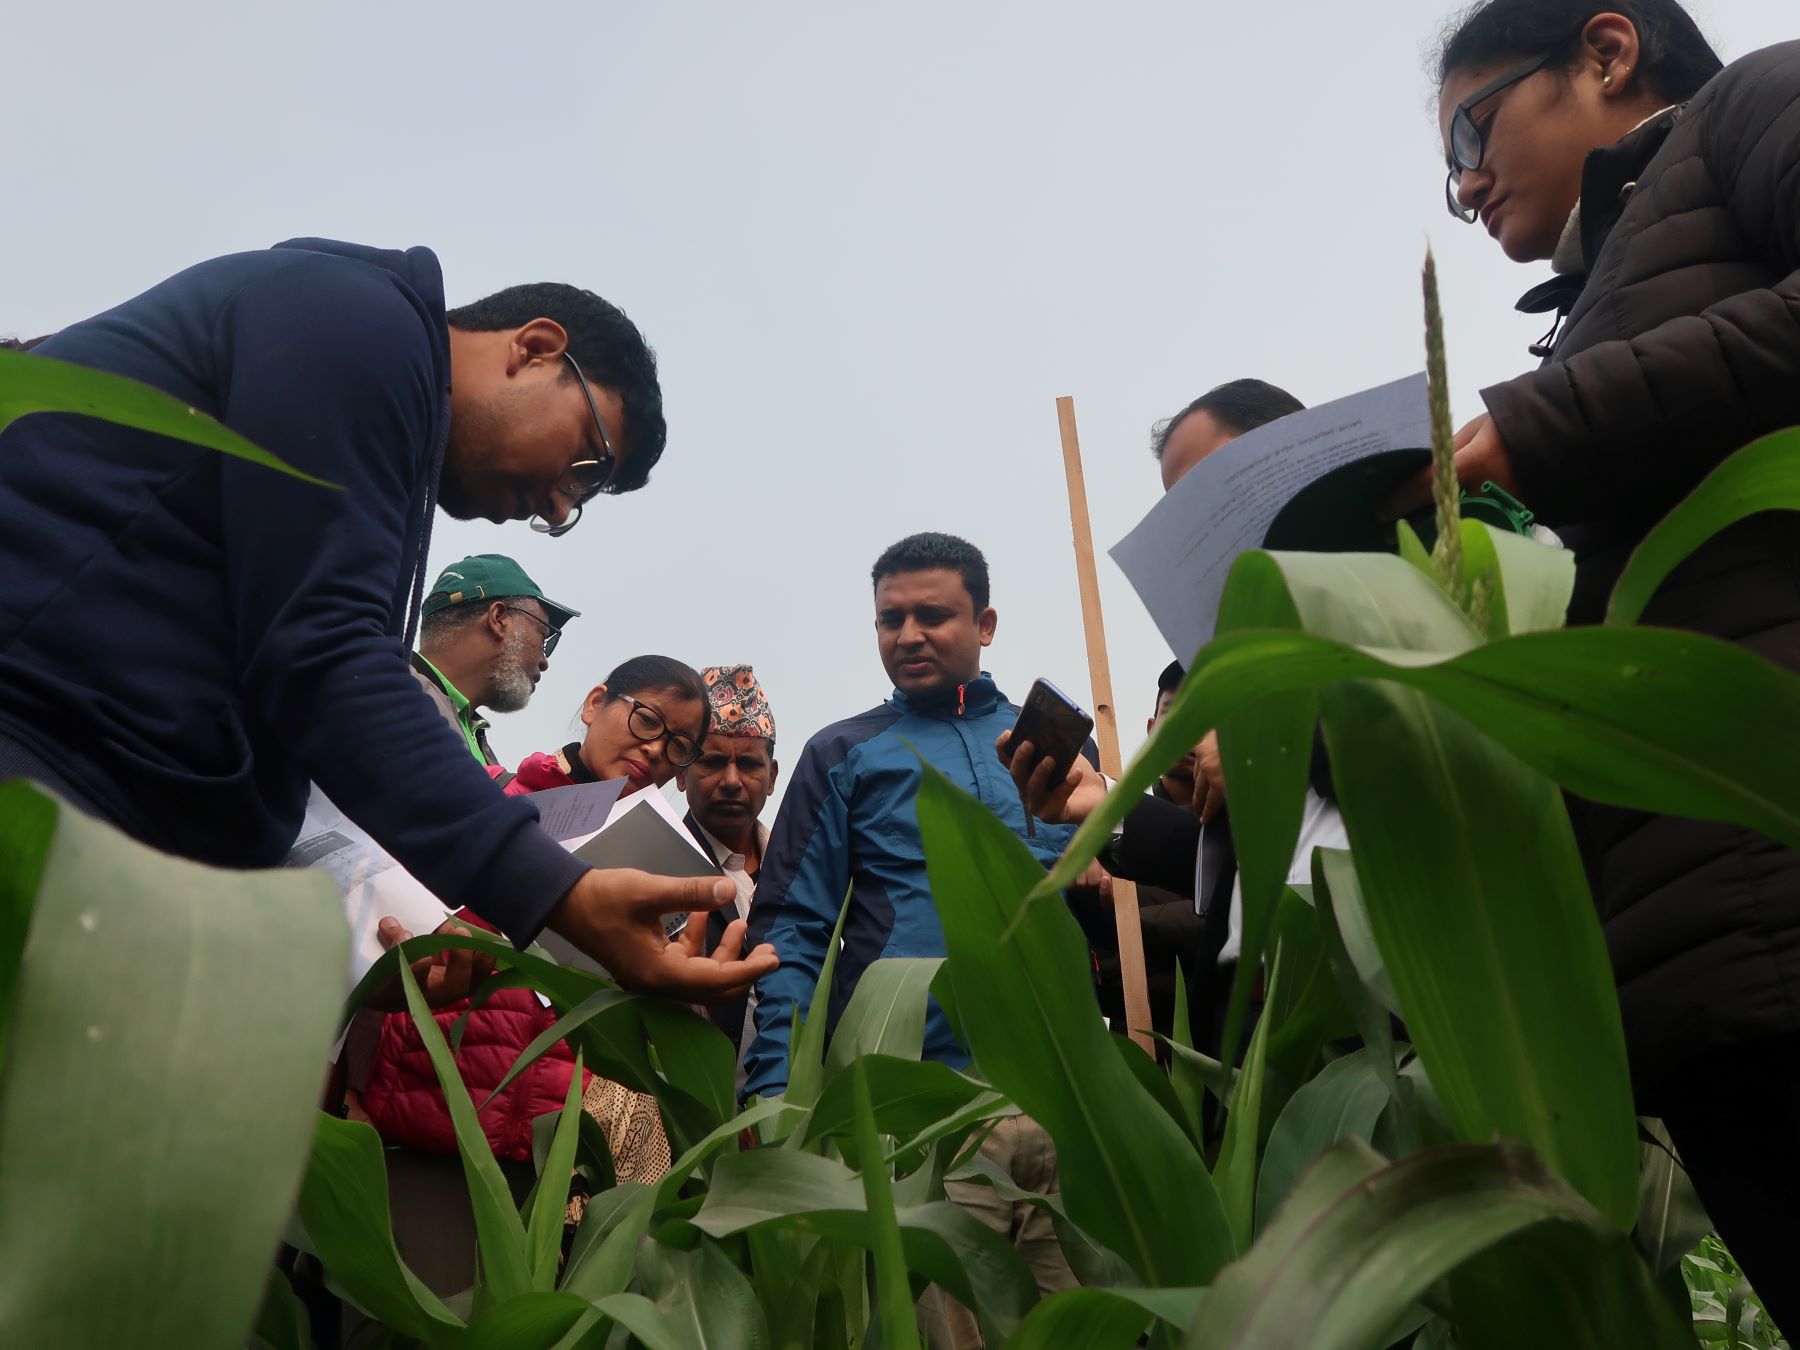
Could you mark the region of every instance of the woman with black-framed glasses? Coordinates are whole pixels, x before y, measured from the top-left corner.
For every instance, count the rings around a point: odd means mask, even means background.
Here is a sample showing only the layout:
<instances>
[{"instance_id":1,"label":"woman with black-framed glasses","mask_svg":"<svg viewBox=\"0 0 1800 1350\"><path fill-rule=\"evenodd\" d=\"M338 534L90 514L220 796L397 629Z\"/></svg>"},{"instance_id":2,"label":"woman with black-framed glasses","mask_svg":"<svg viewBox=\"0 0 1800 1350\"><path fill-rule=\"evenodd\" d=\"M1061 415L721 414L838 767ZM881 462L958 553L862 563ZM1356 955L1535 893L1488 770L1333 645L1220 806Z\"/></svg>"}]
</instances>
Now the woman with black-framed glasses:
<instances>
[{"instance_id":1,"label":"woman with black-framed glasses","mask_svg":"<svg viewBox=\"0 0 1800 1350\"><path fill-rule=\"evenodd\" d=\"M1564 0L1485 0L1452 31L1439 54L1440 115L1453 212L1480 222L1512 261L1550 262L1556 278L1528 293L1520 308L1558 312L1558 325L1535 349L1543 368L1483 390L1487 413L1458 432L1457 476L1468 486L1489 478L1524 500L1577 554L1571 623L1598 622L1613 583L1636 543L1725 457L1761 434L1800 423L1800 42L1770 47L1724 67L1677 0L1635 0L1573 7ZM1800 1185L1800 853L1739 827L1647 815L1572 799L1569 803L1612 958L1639 1111L1664 1118L1712 1219L1779 1322L1800 1331L1800 1245L1787 1206ZM1800 672L1800 525L1791 513L1765 512L1717 534L1670 577L1643 613L1643 623L1714 634ZM1694 1086L1703 1077L1735 1084L1729 1099Z\"/></svg>"}]
</instances>

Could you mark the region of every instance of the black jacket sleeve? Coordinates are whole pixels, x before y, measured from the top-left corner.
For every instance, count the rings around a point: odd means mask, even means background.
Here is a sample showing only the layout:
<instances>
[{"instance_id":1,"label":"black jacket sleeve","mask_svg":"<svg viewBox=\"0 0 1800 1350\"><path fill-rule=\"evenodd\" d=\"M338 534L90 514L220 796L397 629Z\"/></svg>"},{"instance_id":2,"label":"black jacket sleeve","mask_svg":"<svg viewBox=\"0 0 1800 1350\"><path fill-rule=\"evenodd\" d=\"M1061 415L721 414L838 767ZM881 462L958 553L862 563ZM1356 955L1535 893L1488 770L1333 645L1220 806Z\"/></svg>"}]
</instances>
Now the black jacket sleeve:
<instances>
[{"instance_id":1,"label":"black jacket sleeve","mask_svg":"<svg viewBox=\"0 0 1800 1350\"><path fill-rule=\"evenodd\" d=\"M221 420L294 465L342 486L332 492L235 459L222 462L220 487L227 590L240 679L257 711L308 775L350 816L453 909L467 904L523 945L535 935L558 900L587 867L541 832L528 798L503 796L438 715L414 679L401 643L388 631L391 611L415 562L407 553L409 509L425 488L438 418L431 329L393 278L331 260L303 260L238 293L213 336L229 385Z\"/></svg>"},{"instance_id":2,"label":"black jacket sleeve","mask_svg":"<svg viewBox=\"0 0 1800 1350\"><path fill-rule=\"evenodd\" d=\"M1101 856L1102 865L1113 875L1146 885L1157 886L1191 900L1194 893L1196 860L1201 832L1199 819L1188 808L1148 795L1124 818L1123 829Z\"/></svg>"}]
</instances>

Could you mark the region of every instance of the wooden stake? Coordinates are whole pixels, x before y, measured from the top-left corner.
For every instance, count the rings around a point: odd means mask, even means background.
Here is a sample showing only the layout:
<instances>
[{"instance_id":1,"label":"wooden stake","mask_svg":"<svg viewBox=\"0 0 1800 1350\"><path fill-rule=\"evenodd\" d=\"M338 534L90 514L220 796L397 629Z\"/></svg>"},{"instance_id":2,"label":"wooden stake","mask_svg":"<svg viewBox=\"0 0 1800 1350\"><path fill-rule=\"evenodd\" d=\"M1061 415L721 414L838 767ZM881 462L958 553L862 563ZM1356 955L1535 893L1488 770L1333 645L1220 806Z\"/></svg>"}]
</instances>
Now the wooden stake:
<instances>
[{"instance_id":1,"label":"wooden stake","mask_svg":"<svg viewBox=\"0 0 1800 1350\"><path fill-rule=\"evenodd\" d=\"M1056 401L1066 475L1073 537L1094 708L1095 729L1102 773L1116 780L1123 771L1085 485L1072 398L1060 397ZM1134 882L1115 877L1113 895L1126 1019L1132 1038L1145 1050L1154 1054L1138 901Z\"/></svg>"}]
</instances>

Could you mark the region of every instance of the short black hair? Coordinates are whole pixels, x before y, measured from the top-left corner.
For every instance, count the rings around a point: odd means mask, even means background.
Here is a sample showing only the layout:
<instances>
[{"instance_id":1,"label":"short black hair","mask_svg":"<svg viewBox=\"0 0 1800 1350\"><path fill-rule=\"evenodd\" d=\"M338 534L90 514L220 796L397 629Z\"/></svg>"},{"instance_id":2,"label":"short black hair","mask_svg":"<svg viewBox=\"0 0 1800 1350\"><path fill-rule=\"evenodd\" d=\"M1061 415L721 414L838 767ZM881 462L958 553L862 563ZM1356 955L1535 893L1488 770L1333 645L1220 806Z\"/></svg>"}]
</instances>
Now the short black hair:
<instances>
[{"instance_id":1,"label":"short black hair","mask_svg":"<svg viewBox=\"0 0 1800 1350\"><path fill-rule=\"evenodd\" d=\"M649 692L670 692L705 703L706 693L704 682L699 672L682 661L659 655L644 655L632 658L620 664L607 675L604 681L609 699L622 695L637 695Z\"/></svg>"},{"instance_id":2,"label":"short black hair","mask_svg":"<svg viewBox=\"0 0 1800 1350\"><path fill-rule=\"evenodd\" d=\"M1722 69L1722 61L1678 0L1610 0L1606 3L1571 4L1568 0L1483 0L1454 16L1440 38L1435 65L1436 82L1440 90L1451 72L1550 53L1565 65L1571 64L1587 21L1602 13L1616 13L1630 20L1637 32L1640 49L1638 69L1654 97L1667 102L1685 102Z\"/></svg>"},{"instance_id":3,"label":"short black hair","mask_svg":"<svg viewBox=\"0 0 1800 1350\"><path fill-rule=\"evenodd\" d=\"M1159 676L1157 689L1159 698L1162 693L1176 692L1185 676L1184 666L1178 661L1173 661L1165 667Z\"/></svg>"},{"instance_id":4,"label":"short black hair","mask_svg":"<svg viewBox=\"0 0 1800 1350\"><path fill-rule=\"evenodd\" d=\"M1152 432L1152 456L1160 462L1170 438L1184 420L1196 411L1205 411L1222 426L1238 435L1304 409L1304 404L1287 391L1260 379L1244 378L1221 384L1196 399L1180 412L1156 425Z\"/></svg>"},{"instance_id":5,"label":"short black hair","mask_svg":"<svg viewBox=\"0 0 1800 1350\"><path fill-rule=\"evenodd\" d=\"M591 291L565 284L544 282L513 286L447 313L449 326L471 332L490 332L518 328L537 318L552 318L568 332L569 352L593 384L616 391L623 402L627 441L618 474L606 490L615 494L641 489L665 448L667 431L655 354L635 324L617 307ZM574 379L573 370L564 371L565 378Z\"/></svg>"},{"instance_id":6,"label":"short black hair","mask_svg":"<svg viewBox=\"0 0 1800 1350\"><path fill-rule=\"evenodd\" d=\"M990 600L990 582L988 565L982 552L969 542L956 536L934 532L922 532L907 537L887 548L876 561L872 569L872 584L877 586L883 578L900 573L943 568L958 571L978 613L987 608Z\"/></svg>"}]
</instances>

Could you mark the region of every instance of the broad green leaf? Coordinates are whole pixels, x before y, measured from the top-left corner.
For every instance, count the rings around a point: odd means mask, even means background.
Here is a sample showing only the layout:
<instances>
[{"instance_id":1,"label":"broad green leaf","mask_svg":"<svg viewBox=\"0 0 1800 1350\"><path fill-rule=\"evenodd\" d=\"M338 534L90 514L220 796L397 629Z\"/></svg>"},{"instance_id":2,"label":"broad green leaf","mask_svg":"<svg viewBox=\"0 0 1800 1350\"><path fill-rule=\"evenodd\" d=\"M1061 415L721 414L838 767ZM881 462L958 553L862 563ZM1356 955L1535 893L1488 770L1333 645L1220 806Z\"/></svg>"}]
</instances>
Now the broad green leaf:
<instances>
[{"instance_id":1,"label":"broad green leaf","mask_svg":"<svg viewBox=\"0 0 1800 1350\"><path fill-rule=\"evenodd\" d=\"M1135 1078L1163 1111L1182 1131L1197 1153L1203 1148L1203 1133L1192 1126L1168 1074L1154 1057L1129 1036L1114 1033L1111 1038L1115 1050Z\"/></svg>"},{"instance_id":2,"label":"broad green leaf","mask_svg":"<svg viewBox=\"0 0 1800 1350\"><path fill-rule=\"evenodd\" d=\"M1265 1149L1258 1176L1256 1212L1258 1232L1266 1228L1276 1208L1303 1172L1338 1140L1353 1135L1373 1144L1376 1123L1394 1099L1369 1050L1363 1049L1333 1061L1294 1094L1276 1122Z\"/></svg>"},{"instance_id":3,"label":"broad green leaf","mask_svg":"<svg viewBox=\"0 0 1800 1350\"><path fill-rule=\"evenodd\" d=\"M635 1249L647 1227L657 1201L657 1187L628 1181L591 1197L580 1220L560 1282L561 1289L593 1298L625 1288L630 1280ZM627 1230L625 1237L618 1237L621 1229Z\"/></svg>"},{"instance_id":4,"label":"broad green leaf","mask_svg":"<svg viewBox=\"0 0 1800 1350\"><path fill-rule=\"evenodd\" d=\"M1160 1318L1179 1330L1192 1320L1206 1291L1199 1289L1138 1289L1115 1287L1103 1289L1073 1289L1055 1294L1036 1305L1003 1350L1126 1350L1140 1343L1141 1334L1153 1318Z\"/></svg>"},{"instance_id":5,"label":"broad green leaf","mask_svg":"<svg viewBox=\"0 0 1800 1350\"><path fill-rule=\"evenodd\" d=\"M488 1309L470 1323L460 1350L521 1350L525 1347L547 1347L553 1345L587 1316L593 1308L587 1300L569 1293L540 1292L509 1299Z\"/></svg>"},{"instance_id":6,"label":"broad green leaf","mask_svg":"<svg viewBox=\"0 0 1800 1350\"><path fill-rule=\"evenodd\" d=\"M796 1025L789 1041L789 1080L783 1098L796 1105L809 1108L816 1102L823 1083L826 1030L835 974L835 967L842 941L842 934L854 892L852 887L847 890L821 965L820 975L803 1018L796 1007Z\"/></svg>"},{"instance_id":7,"label":"broad green leaf","mask_svg":"<svg viewBox=\"0 0 1800 1350\"><path fill-rule=\"evenodd\" d=\"M985 1086L939 1062L897 1058L884 1054L870 1054L855 1062L866 1071L878 1132L899 1137L915 1136L988 1094ZM854 1074L841 1071L828 1082L805 1126L803 1142L810 1143L827 1135L848 1136L854 1131Z\"/></svg>"},{"instance_id":8,"label":"broad green leaf","mask_svg":"<svg viewBox=\"0 0 1800 1350\"><path fill-rule=\"evenodd\" d=\"M837 1161L793 1150L761 1149L720 1159L705 1204L691 1222L703 1232L718 1238L772 1226L816 1235L867 1250L872 1244L863 1188L856 1174ZM899 1208L896 1212L907 1267L940 1285L976 1312L985 1327L1001 1335L1009 1333L1037 1297L1036 1281L1008 1240L948 1201Z\"/></svg>"},{"instance_id":9,"label":"broad green leaf","mask_svg":"<svg viewBox=\"0 0 1800 1350\"><path fill-rule=\"evenodd\" d=\"M1655 1301L1623 1234L1538 1162L1528 1149L1505 1143L1438 1148L1389 1164L1359 1139L1350 1136L1336 1144L1300 1181L1254 1248L1214 1281L1183 1344L1196 1350L1253 1347L1257 1350L1376 1350L1422 1292L1472 1257L1525 1230L1566 1264L1546 1277L1587 1292L1616 1321L1614 1345L1662 1349L1681 1345L1681 1329Z\"/></svg>"},{"instance_id":10,"label":"broad green leaf","mask_svg":"<svg viewBox=\"0 0 1800 1350\"><path fill-rule=\"evenodd\" d=\"M270 1255L283 1233L306 1163L347 951L340 901L329 879L316 874L228 872L161 855L21 780L0 784L0 993L7 996L0 1119L0 1345L241 1347L262 1302Z\"/></svg>"},{"instance_id":11,"label":"broad green leaf","mask_svg":"<svg viewBox=\"0 0 1800 1350\"><path fill-rule=\"evenodd\" d=\"M802 1115L800 1108L779 1098L758 1102L697 1141L673 1161L670 1170L656 1182L656 1188L664 1200L672 1199L689 1176L712 1156L730 1146L735 1146L742 1130L752 1129L766 1121Z\"/></svg>"},{"instance_id":12,"label":"broad green leaf","mask_svg":"<svg viewBox=\"0 0 1800 1350\"><path fill-rule=\"evenodd\" d=\"M1347 850L1319 848L1314 851L1314 900L1324 913L1321 898L1329 902L1331 923L1355 982L1365 990L1365 998L1372 998L1387 1013L1399 1014L1399 1004L1373 932L1354 865ZM1371 1016L1367 1008L1356 1015L1365 1038L1369 1033L1359 1022ZM1356 1011L1346 984L1340 981L1347 1003ZM1333 938L1321 928L1328 946L1328 960Z\"/></svg>"},{"instance_id":13,"label":"broad green leaf","mask_svg":"<svg viewBox=\"0 0 1800 1350\"><path fill-rule=\"evenodd\" d=\"M1024 899L1044 875L1019 838L926 764L917 802L929 878L946 939L959 1009L981 1074L1048 1130L1057 1146L1063 1191L1070 1214L1080 1225L1131 1262L1145 1284L1202 1285L1235 1249L1212 1181L1187 1138L1109 1048L1108 1035L1092 996L1084 940L1064 904L1024 906Z\"/></svg>"},{"instance_id":14,"label":"broad green leaf","mask_svg":"<svg viewBox=\"0 0 1800 1350\"><path fill-rule=\"evenodd\" d=\"M0 432L21 416L40 413L65 413L87 416L181 440L262 465L310 483L336 490L337 486L297 470L199 410L151 386L126 377L37 354L0 350Z\"/></svg>"},{"instance_id":15,"label":"broad green leaf","mask_svg":"<svg viewBox=\"0 0 1800 1350\"><path fill-rule=\"evenodd\" d=\"M407 963L401 962L398 968L409 1011L436 1073L449 1111L470 1194L484 1283L489 1294L501 1302L533 1291L533 1281L525 1231L509 1186L496 1161L444 1037Z\"/></svg>"},{"instance_id":16,"label":"broad green leaf","mask_svg":"<svg viewBox=\"0 0 1800 1350\"><path fill-rule=\"evenodd\" d=\"M614 1323L623 1328L646 1350L694 1350L682 1341L675 1328L656 1305L641 1295L633 1293L619 1293L592 1300L591 1309L600 1319L587 1336L576 1343L578 1350L599 1350L609 1343L610 1332L607 1323Z\"/></svg>"},{"instance_id":17,"label":"broad green leaf","mask_svg":"<svg viewBox=\"0 0 1800 1350\"><path fill-rule=\"evenodd\" d=\"M884 958L871 963L860 978L832 1036L824 1064L827 1079L864 1054L881 1054L917 1060L923 1048L926 1005L932 983L943 963L942 958Z\"/></svg>"},{"instance_id":18,"label":"broad green leaf","mask_svg":"<svg viewBox=\"0 0 1800 1350\"><path fill-rule=\"evenodd\" d=\"M908 1171L918 1166L925 1152L945 1140L965 1138L977 1125L1006 1116L1020 1114L1019 1108L1000 1093L985 1092L964 1107L935 1122L896 1147L891 1159L899 1170Z\"/></svg>"},{"instance_id":19,"label":"broad green leaf","mask_svg":"<svg viewBox=\"0 0 1800 1350\"><path fill-rule=\"evenodd\" d=\"M583 1059L578 1051L563 1106L547 1156L528 1201L527 1244L534 1287L540 1290L553 1289L561 1256L561 1243L583 1109Z\"/></svg>"},{"instance_id":20,"label":"broad green leaf","mask_svg":"<svg viewBox=\"0 0 1800 1350\"><path fill-rule=\"evenodd\" d=\"M865 1064L857 1062L850 1069L854 1092L856 1146L863 1163L861 1175L875 1276L876 1293L883 1346L898 1350L919 1350L920 1340L892 1191L892 1177L877 1135Z\"/></svg>"},{"instance_id":21,"label":"broad green leaf","mask_svg":"<svg viewBox=\"0 0 1800 1350\"><path fill-rule=\"evenodd\" d=\"M396 1248L391 1228L386 1167L382 1142L372 1126L317 1113L312 1157L297 1204L311 1244L332 1281L361 1309L395 1330L434 1345L448 1343L463 1324L404 1264Z\"/></svg>"},{"instance_id":22,"label":"broad green leaf","mask_svg":"<svg viewBox=\"0 0 1800 1350\"><path fill-rule=\"evenodd\" d=\"M1476 521L1463 521L1465 547L1478 535L1493 557L1502 587L1493 616L1497 625L1490 630L1498 637L1563 628L1574 583L1575 560L1572 551L1544 545L1519 535L1495 531Z\"/></svg>"},{"instance_id":23,"label":"broad green leaf","mask_svg":"<svg viewBox=\"0 0 1800 1350\"><path fill-rule=\"evenodd\" d=\"M654 1301L688 1350L769 1350L772 1343L755 1287L715 1242L704 1241L688 1252L653 1241L644 1243L639 1256L639 1273L644 1293Z\"/></svg>"},{"instance_id":24,"label":"broad green leaf","mask_svg":"<svg viewBox=\"0 0 1800 1350\"><path fill-rule=\"evenodd\" d=\"M1418 690L1473 723L1528 764L1589 799L1660 813L1741 823L1800 848L1800 757L1768 755L1761 727L1800 722L1800 678L1748 651L1707 636L1663 630L1586 628L1515 636L1456 654L1361 648L1305 633L1282 631L1239 632L1217 639L1201 651L1176 701L1106 801L1084 823L1038 894L1070 884L1157 775L1234 706L1279 686L1312 686L1352 679L1383 680ZM1240 557L1233 574L1286 565L1295 557L1251 553ZM1748 705L1763 711L1757 720L1738 715Z\"/></svg>"},{"instance_id":25,"label":"broad green leaf","mask_svg":"<svg viewBox=\"0 0 1800 1350\"><path fill-rule=\"evenodd\" d=\"M1368 912L1410 1036L1460 1137L1474 1142L1498 1136L1528 1141L1590 1201L1625 1229L1636 1212L1637 1163L1633 1106L1617 997L1601 930L1560 792L1453 714L1391 684L1344 682L1322 693L1321 703L1338 796Z\"/></svg>"},{"instance_id":26,"label":"broad green leaf","mask_svg":"<svg viewBox=\"0 0 1800 1350\"><path fill-rule=\"evenodd\" d=\"M1789 428L1754 441L1726 459L1639 543L1613 589L1606 617L1608 625L1635 624L1658 587L1679 564L1719 531L1753 514L1774 510L1800 510L1800 428Z\"/></svg>"}]
</instances>

